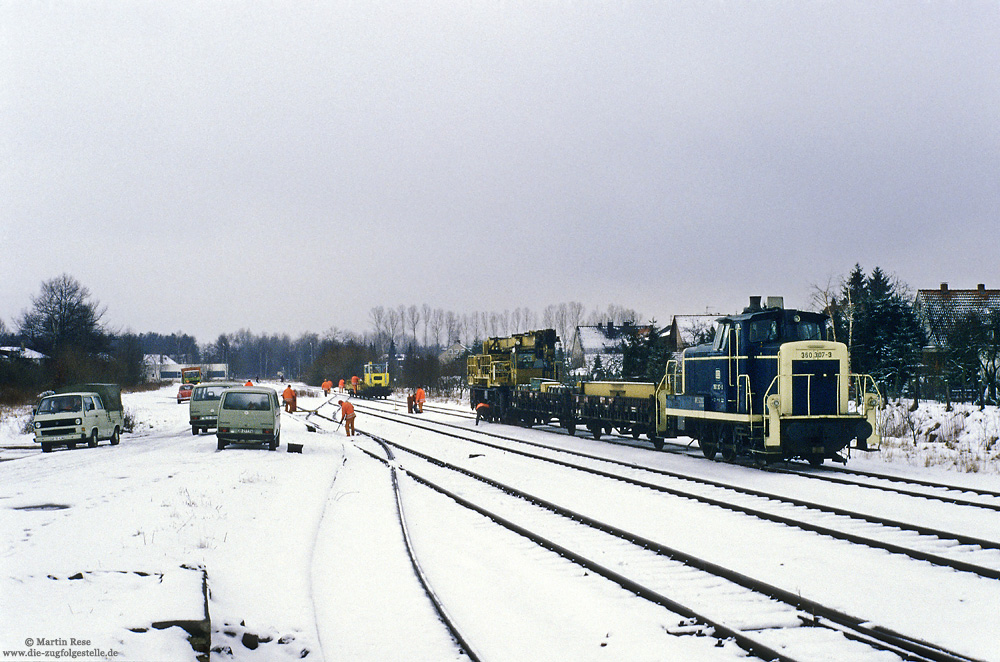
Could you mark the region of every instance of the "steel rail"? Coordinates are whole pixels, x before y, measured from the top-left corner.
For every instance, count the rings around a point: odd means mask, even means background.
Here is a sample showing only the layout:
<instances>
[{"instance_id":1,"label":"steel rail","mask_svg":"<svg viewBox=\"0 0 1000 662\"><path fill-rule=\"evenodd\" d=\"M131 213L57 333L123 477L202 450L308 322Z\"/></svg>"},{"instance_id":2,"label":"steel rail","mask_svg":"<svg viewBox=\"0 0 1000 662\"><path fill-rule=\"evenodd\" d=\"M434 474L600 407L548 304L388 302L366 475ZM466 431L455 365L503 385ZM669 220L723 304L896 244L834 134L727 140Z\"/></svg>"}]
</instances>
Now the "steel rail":
<instances>
[{"instance_id":1,"label":"steel rail","mask_svg":"<svg viewBox=\"0 0 1000 662\"><path fill-rule=\"evenodd\" d=\"M399 443L364 433L384 446L392 446L432 464L461 474L562 517L696 569L716 576L810 614L808 624L838 630L847 637L882 650L893 652L908 660L928 660L936 662L968 662L974 659L922 640L871 624L868 620L853 616L727 568L586 516L472 471L438 459ZM757 642L736 630L699 614L693 609L621 575L490 511L408 469L404 469L412 478L547 548L613 581L623 587L672 611L710 626L718 633L733 637L742 647L756 655L776 655L765 659L788 659L770 648L756 649Z\"/></svg>"},{"instance_id":2,"label":"steel rail","mask_svg":"<svg viewBox=\"0 0 1000 662\"><path fill-rule=\"evenodd\" d=\"M360 431L359 434L364 434L376 440L386 452L388 459L381 458L365 449L357 446L364 453L385 464L390 469L391 481L393 488L397 512L397 517L407 552L411 565L418 580L432 604L435 611L462 652L475 662L481 662L483 659L459 629L455 620L448 612L444 604L431 585L426 573L418 560L413 544L409 528L407 524L398 481L397 470L393 462L395 458L390 447L371 435Z\"/></svg>"},{"instance_id":3,"label":"steel rail","mask_svg":"<svg viewBox=\"0 0 1000 662\"><path fill-rule=\"evenodd\" d=\"M431 429L407 419L399 420L379 414L371 414L383 419L470 442L600 476L617 480L643 488L697 501L702 503L845 541L906 556L910 558L1000 581L1000 569L989 568L970 563L843 531L746 506L742 506L718 499L648 482L593 468L585 467L566 461L534 454L527 451L507 447L449 432ZM634 469L766 498L806 508L815 507L822 510L833 508L746 489L657 469L653 469L534 443L501 437L506 440L534 446ZM982 545L972 537L929 529L860 514L856 518L872 523L911 531L944 539L966 540L968 544ZM1000 544L993 541L982 540L988 548L1000 548ZM496 437L500 436L490 433L480 433ZM841 511L850 518L849 511Z\"/></svg>"}]
</instances>

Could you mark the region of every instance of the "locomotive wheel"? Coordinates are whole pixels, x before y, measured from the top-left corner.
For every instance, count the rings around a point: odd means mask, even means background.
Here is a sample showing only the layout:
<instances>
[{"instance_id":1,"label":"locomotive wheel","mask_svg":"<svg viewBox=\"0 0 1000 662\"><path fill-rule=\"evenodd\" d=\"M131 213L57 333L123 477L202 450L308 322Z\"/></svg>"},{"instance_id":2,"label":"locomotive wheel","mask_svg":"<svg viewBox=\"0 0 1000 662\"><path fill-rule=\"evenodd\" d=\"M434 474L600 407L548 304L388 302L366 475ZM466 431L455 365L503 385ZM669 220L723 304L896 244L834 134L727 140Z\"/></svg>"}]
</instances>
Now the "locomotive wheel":
<instances>
[{"instance_id":1,"label":"locomotive wheel","mask_svg":"<svg viewBox=\"0 0 1000 662\"><path fill-rule=\"evenodd\" d=\"M600 440L602 433L602 426L598 424L592 424L587 426L589 431L591 432L595 440Z\"/></svg>"},{"instance_id":2,"label":"locomotive wheel","mask_svg":"<svg viewBox=\"0 0 1000 662\"><path fill-rule=\"evenodd\" d=\"M707 425L700 429L699 444L702 450L703 454L707 459L714 460L719 449L723 434L723 428L719 425Z\"/></svg>"},{"instance_id":3,"label":"locomotive wheel","mask_svg":"<svg viewBox=\"0 0 1000 662\"><path fill-rule=\"evenodd\" d=\"M807 460L812 467L820 467L823 463L825 458L821 455L816 454L812 454L807 456Z\"/></svg>"},{"instance_id":4,"label":"locomotive wheel","mask_svg":"<svg viewBox=\"0 0 1000 662\"><path fill-rule=\"evenodd\" d=\"M705 457L710 460L714 460L717 453L717 444L703 439L699 439L699 444Z\"/></svg>"},{"instance_id":5,"label":"locomotive wheel","mask_svg":"<svg viewBox=\"0 0 1000 662\"><path fill-rule=\"evenodd\" d=\"M729 428L723 431L720 435L720 448L723 459L728 462L731 462L737 458L736 438L735 429Z\"/></svg>"}]
</instances>

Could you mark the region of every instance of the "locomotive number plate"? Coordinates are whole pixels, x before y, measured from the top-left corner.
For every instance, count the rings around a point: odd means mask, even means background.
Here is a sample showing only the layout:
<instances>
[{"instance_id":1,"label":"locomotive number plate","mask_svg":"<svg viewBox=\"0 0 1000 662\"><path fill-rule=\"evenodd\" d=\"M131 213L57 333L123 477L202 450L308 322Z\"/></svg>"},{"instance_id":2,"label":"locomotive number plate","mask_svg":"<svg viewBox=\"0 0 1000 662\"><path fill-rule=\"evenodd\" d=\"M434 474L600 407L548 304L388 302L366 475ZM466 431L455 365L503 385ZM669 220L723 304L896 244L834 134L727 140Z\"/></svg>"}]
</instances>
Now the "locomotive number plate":
<instances>
[{"instance_id":1,"label":"locomotive number plate","mask_svg":"<svg viewBox=\"0 0 1000 662\"><path fill-rule=\"evenodd\" d=\"M834 357L834 354L832 350L813 350L811 351L804 351L800 353L800 359L829 359Z\"/></svg>"}]
</instances>

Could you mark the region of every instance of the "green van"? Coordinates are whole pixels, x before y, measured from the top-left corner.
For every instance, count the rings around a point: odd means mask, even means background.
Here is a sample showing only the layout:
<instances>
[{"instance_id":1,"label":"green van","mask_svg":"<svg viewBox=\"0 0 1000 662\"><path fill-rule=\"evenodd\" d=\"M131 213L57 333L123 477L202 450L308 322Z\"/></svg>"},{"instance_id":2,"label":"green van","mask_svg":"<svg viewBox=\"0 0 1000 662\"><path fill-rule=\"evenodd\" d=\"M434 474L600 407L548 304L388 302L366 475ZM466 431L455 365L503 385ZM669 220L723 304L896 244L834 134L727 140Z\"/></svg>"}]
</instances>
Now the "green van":
<instances>
[{"instance_id":1,"label":"green van","mask_svg":"<svg viewBox=\"0 0 1000 662\"><path fill-rule=\"evenodd\" d=\"M228 443L264 443L274 452L280 443L280 423L281 409L277 394L272 388L252 387L238 387L224 390L219 401L216 432L219 450L224 449Z\"/></svg>"},{"instance_id":2,"label":"green van","mask_svg":"<svg viewBox=\"0 0 1000 662\"><path fill-rule=\"evenodd\" d=\"M202 431L207 432L216 427L219 402L223 391L233 387L242 386L241 382L203 382L194 386L189 403L189 420L191 427L192 435L197 435Z\"/></svg>"}]
</instances>

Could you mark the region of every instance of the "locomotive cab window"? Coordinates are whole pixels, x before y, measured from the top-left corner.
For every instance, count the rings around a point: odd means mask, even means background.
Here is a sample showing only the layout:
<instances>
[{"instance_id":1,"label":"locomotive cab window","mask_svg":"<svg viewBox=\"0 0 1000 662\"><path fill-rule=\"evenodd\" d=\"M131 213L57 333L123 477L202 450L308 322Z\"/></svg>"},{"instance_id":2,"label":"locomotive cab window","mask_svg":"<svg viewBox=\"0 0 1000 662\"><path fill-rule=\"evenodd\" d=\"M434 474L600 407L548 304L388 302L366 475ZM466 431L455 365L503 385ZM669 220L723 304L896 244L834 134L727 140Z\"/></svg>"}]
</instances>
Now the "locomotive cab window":
<instances>
[{"instance_id":1,"label":"locomotive cab window","mask_svg":"<svg viewBox=\"0 0 1000 662\"><path fill-rule=\"evenodd\" d=\"M758 319L750 321L749 340L752 343L760 343L773 341L778 338L778 332L777 319Z\"/></svg>"},{"instance_id":2,"label":"locomotive cab window","mask_svg":"<svg viewBox=\"0 0 1000 662\"><path fill-rule=\"evenodd\" d=\"M515 354L516 358L516 365L521 369L530 369L536 366L536 363L534 353L529 351L530 352L520 352Z\"/></svg>"},{"instance_id":3,"label":"locomotive cab window","mask_svg":"<svg viewBox=\"0 0 1000 662\"><path fill-rule=\"evenodd\" d=\"M815 322L800 320L797 315L793 321L792 338L795 340L824 340L824 332L823 325Z\"/></svg>"},{"instance_id":4,"label":"locomotive cab window","mask_svg":"<svg viewBox=\"0 0 1000 662\"><path fill-rule=\"evenodd\" d=\"M716 327L713 350L720 352L727 348L729 343L729 337L731 325L726 322L719 322Z\"/></svg>"}]
</instances>

